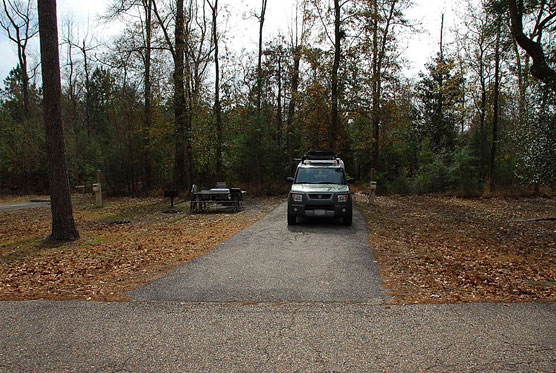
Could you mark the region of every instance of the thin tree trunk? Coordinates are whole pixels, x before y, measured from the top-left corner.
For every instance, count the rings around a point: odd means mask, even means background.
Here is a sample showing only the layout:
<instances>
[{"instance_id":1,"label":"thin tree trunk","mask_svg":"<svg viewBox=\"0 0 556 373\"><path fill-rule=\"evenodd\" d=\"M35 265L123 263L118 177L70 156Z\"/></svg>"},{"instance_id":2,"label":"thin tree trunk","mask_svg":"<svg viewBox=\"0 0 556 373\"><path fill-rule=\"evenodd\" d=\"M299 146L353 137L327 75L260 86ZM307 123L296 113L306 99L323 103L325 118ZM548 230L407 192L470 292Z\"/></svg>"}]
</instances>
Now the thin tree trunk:
<instances>
[{"instance_id":1,"label":"thin tree trunk","mask_svg":"<svg viewBox=\"0 0 556 373\"><path fill-rule=\"evenodd\" d=\"M185 157L185 152L186 120L187 122L186 111L185 91L184 82L184 56L185 50L184 11L183 0L177 0L176 5L177 11L176 16L175 35L174 86L174 105L175 127L176 138L175 149L174 176L174 188L180 191L186 188Z\"/></svg>"},{"instance_id":2,"label":"thin tree trunk","mask_svg":"<svg viewBox=\"0 0 556 373\"><path fill-rule=\"evenodd\" d=\"M299 79L299 73L301 54L300 45L295 45L293 52L293 67L291 79L291 96L288 109L288 114L286 128L287 133L286 136L286 144L288 156L288 171L291 172L292 161L293 155L293 151L291 141L294 119L296 108L296 102L298 93Z\"/></svg>"},{"instance_id":3,"label":"thin tree trunk","mask_svg":"<svg viewBox=\"0 0 556 373\"><path fill-rule=\"evenodd\" d=\"M259 19L259 37L258 54L257 77L257 111L260 115L261 109L262 84L262 59L263 37L263 29L265 18L266 8L267 4L267 0L262 0L261 7L261 11Z\"/></svg>"},{"instance_id":4,"label":"thin tree trunk","mask_svg":"<svg viewBox=\"0 0 556 373\"><path fill-rule=\"evenodd\" d=\"M277 134L278 146L281 150L282 138L282 79L281 54L278 58L278 64L277 81L278 85L277 102L277 114L276 118Z\"/></svg>"},{"instance_id":5,"label":"thin tree trunk","mask_svg":"<svg viewBox=\"0 0 556 373\"><path fill-rule=\"evenodd\" d=\"M500 73L499 69L500 67L500 45L501 19L500 17L498 20L498 30L496 39L495 54L495 77L493 105L493 114L492 137L492 141L489 166L489 189L491 193L495 192L496 186L496 174L495 170L496 162L496 153L499 119L499 95Z\"/></svg>"},{"instance_id":6,"label":"thin tree trunk","mask_svg":"<svg viewBox=\"0 0 556 373\"><path fill-rule=\"evenodd\" d=\"M338 134L339 123L338 104L339 99L338 86L338 73L341 55L341 34L340 30L341 16L341 10L339 0L334 0L334 15L335 13L334 22L334 58L331 77L331 120L328 134L330 151L335 152L336 150L336 142Z\"/></svg>"},{"instance_id":7,"label":"thin tree trunk","mask_svg":"<svg viewBox=\"0 0 556 373\"><path fill-rule=\"evenodd\" d=\"M393 19L397 0L391 1L389 12L383 32L381 36L382 40L379 48L378 9L378 4L377 0L372 0L372 10L374 19L373 26L373 50L372 67L373 71L372 86L372 122L373 136L371 150L371 169L378 170L380 143L380 124L381 120L380 116L381 106L380 108L382 80L382 67L386 52L387 41L391 23Z\"/></svg>"},{"instance_id":8,"label":"thin tree trunk","mask_svg":"<svg viewBox=\"0 0 556 373\"><path fill-rule=\"evenodd\" d=\"M21 63L22 77L23 95L24 103L24 107L25 119L29 119L30 115L29 90L29 77L27 71L27 58L24 50L23 49Z\"/></svg>"},{"instance_id":9,"label":"thin tree trunk","mask_svg":"<svg viewBox=\"0 0 556 373\"><path fill-rule=\"evenodd\" d=\"M485 130L486 108L486 79L484 76L484 63L481 54L480 71L481 99L480 104L479 131L480 129L480 159L479 172L480 182L485 182L485 172L484 168L485 160Z\"/></svg>"},{"instance_id":10,"label":"thin tree trunk","mask_svg":"<svg viewBox=\"0 0 556 373\"><path fill-rule=\"evenodd\" d=\"M84 60L85 82L85 101L86 99L85 115L87 134L90 138L91 128L91 124L90 113L91 109L90 88L90 82L89 69L87 53L86 44L85 40L83 40L83 44L82 51Z\"/></svg>"},{"instance_id":11,"label":"thin tree trunk","mask_svg":"<svg viewBox=\"0 0 556 373\"><path fill-rule=\"evenodd\" d=\"M145 187L148 191L152 188L150 138L150 131L152 120L151 100L152 96L151 91L151 59L152 25L152 0L144 0L143 4L145 8L145 16L146 22L145 26L146 30L145 70L144 94L145 96L144 119L143 134L144 171L145 175Z\"/></svg>"},{"instance_id":12,"label":"thin tree trunk","mask_svg":"<svg viewBox=\"0 0 556 373\"><path fill-rule=\"evenodd\" d=\"M218 0L214 0L213 4L209 3L212 13L212 35L214 46L215 77L215 100L213 109L216 123L217 138L216 149L216 176L220 181L222 177L222 123L221 113L220 92L220 79L219 56L217 26L218 4Z\"/></svg>"},{"instance_id":13,"label":"thin tree trunk","mask_svg":"<svg viewBox=\"0 0 556 373\"><path fill-rule=\"evenodd\" d=\"M44 116L48 163L49 186L51 202L52 230L50 237L57 240L75 240L79 238L79 234L76 228L73 216L70 189L66 163L66 154L63 133L61 113L61 84L59 62L56 0L40 0L38 6L40 37L40 44L44 99Z\"/></svg>"}]
</instances>

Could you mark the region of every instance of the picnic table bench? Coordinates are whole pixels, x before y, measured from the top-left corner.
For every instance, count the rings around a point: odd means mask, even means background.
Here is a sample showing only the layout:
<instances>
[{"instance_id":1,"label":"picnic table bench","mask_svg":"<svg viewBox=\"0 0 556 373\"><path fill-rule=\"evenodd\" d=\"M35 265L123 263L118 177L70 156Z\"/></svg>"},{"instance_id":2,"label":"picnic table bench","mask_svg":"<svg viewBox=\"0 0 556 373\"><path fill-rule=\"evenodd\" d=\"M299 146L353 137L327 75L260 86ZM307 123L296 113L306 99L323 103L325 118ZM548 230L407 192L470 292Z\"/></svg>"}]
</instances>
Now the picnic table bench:
<instances>
[{"instance_id":1,"label":"picnic table bench","mask_svg":"<svg viewBox=\"0 0 556 373\"><path fill-rule=\"evenodd\" d=\"M190 211L198 213L207 212L210 205L218 205L232 208L233 213L241 210L241 202L243 198L244 191L239 188L228 188L222 183L217 183L217 187L209 190L205 190L197 191L197 187L193 185L191 197Z\"/></svg>"}]
</instances>

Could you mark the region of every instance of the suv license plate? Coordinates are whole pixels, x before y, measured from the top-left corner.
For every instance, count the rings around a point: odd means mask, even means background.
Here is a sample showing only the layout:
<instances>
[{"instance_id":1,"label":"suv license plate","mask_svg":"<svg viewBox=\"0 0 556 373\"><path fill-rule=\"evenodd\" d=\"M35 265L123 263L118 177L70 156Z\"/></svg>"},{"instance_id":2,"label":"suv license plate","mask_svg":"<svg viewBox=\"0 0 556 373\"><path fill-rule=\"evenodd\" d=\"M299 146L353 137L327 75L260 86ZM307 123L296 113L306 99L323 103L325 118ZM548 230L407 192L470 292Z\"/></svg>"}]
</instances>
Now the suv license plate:
<instances>
[{"instance_id":1,"label":"suv license plate","mask_svg":"<svg viewBox=\"0 0 556 373\"><path fill-rule=\"evenodd\" d=\"M315 212L314 211L315 216L322 217L326 215L326 211L323 209L318 209L314 210Z\"/></svg>"}]
</instances>

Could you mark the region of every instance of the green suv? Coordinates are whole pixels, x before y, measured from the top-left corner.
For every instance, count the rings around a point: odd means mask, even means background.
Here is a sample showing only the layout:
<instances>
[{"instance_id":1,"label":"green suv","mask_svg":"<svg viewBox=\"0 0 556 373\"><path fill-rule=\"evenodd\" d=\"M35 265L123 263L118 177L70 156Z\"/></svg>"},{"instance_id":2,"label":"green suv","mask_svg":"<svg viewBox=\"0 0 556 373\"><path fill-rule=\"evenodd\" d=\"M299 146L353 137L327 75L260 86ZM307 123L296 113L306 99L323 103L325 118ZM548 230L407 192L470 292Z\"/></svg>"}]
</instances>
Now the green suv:
<instances>
[{"instance_id":1,"label":"green suv","mask_svg":"<svg viewBox=\"0 0 556 373\"><path fill-rule=\"evenodd\" d=\"M288 197L288 225L297 224L297 217L319 217L342 218L343 224L348 226L352 224L352 198L348 184L354 181L346 178L343 161L332 153L326 152L310 152L303 157L298 165L294 178L289 177L287 180L293 184Z\"/></svg>"}]
</instances>

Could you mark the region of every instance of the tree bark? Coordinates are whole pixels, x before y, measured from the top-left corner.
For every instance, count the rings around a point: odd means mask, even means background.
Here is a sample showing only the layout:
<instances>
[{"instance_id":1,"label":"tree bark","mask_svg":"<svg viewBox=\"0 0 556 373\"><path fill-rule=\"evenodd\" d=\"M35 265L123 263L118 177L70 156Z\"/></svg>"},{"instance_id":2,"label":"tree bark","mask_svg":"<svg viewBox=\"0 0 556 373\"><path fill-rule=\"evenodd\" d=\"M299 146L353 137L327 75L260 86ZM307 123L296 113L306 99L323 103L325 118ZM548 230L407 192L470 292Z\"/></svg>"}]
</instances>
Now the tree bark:
<instances>
[{"instance_id":1,"label":"tree bark","mask_svg":"<svg viewBox=\"0 0 556 373\"><path fill-rule=\"evenodd\" d=\"M341 9L339 0L334 0L334 58L331 77L331 120L328 132L329 142L329 150L336 153L336 143L338 134L339 122L338 103L339 99L338 86L338 73L341 55L341 33L340 28L341 18Z\"/></svg>"},{"instance_id":2,"label":"tree bark","mask_svg":"<svg viewBox=\"0 0 556 373\"><path fill-rule=\"evenodd\" d=\"M63 133L61 113L61 84L59 62L58 39L56 8L56 0L40 0L38 4L41 61L44 97L44 116L48 163L49 186L51 202L52 228L50 238L57 240L75 240L79 238L79 234L76 228L73 216L70 189L66 163L66 154Z\"/></svg>"}]
</instances>

